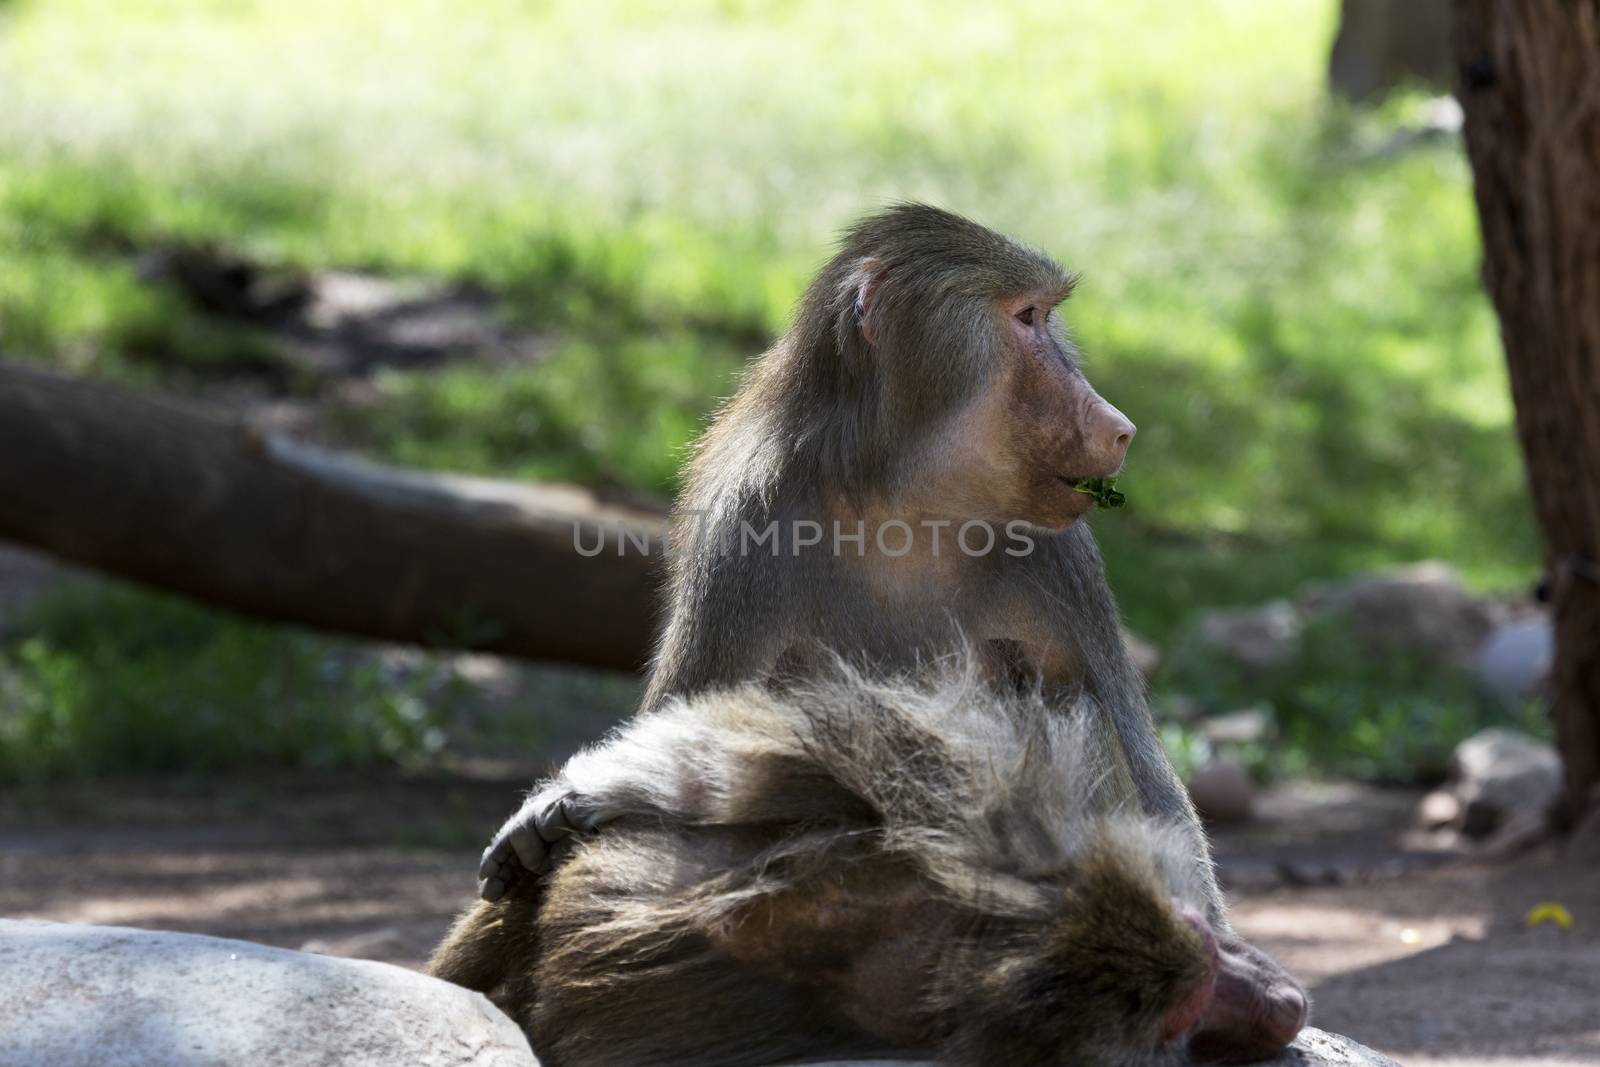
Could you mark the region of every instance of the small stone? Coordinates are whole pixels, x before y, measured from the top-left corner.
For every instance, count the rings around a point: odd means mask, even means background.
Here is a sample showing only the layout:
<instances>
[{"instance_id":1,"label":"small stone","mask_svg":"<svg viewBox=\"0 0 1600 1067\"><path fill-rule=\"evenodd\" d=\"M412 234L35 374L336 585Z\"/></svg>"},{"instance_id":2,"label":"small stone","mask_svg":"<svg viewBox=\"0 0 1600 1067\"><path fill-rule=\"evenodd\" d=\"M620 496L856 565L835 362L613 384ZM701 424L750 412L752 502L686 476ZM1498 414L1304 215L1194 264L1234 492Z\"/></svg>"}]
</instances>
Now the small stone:
<instances>
[{"instance_id":1,"label":"small stone","mask_svg":"<svg viewBox=\"0 0 1600 1067\"><path fill-rule=\"evenodd\" d=\"M1454 791L1464 810L1458 821L1461 831L1470 837L1488 837L1513 811L1527 809L1542 813L1556 800L1562 788L1562 768L1559 755L1551 745L1510 730L1491 727L1458 744L1453 756Z\"/></svg>"},{"instance_id":2,"label":"small stone","mask_svg":"<svg viewBox=\"0 0 1600 1067\"><path fill-rule=\"evenodd\" d=\"M1200 617L1198 634L1201 642L1219 655L1245 668L1260 671L1274 667L1288 660L1296 651L1301 625L1300 615L1288 601L1278 600L1253 608L1210 611Z\"/></svg>"},{"instance_id":3,"label":"small stone","mask_svg":"<svg viewBox=\"0 0 1600 1067\"><path fill-rule=\"evenodd\" d=\"M1250 744L1262 741L1266 735L1271 722L1271 713L1265 708L1248 708L1208 718L1202 721L1199 728L1202 735L1212 746Z\"/></svg>"},{"instance_id":4,"label":"small stone","mask_svg":"<svg viewBox=\"0 0 1600 1067\"><path fill-rule=\"evenodd\" d=\"M1554 656L1554 637L1552 623L1546 615L1536 615L1499 626L1486 639L1475 656L1474 670L1483 687L1507 703L1515 703L1542 692L1547 687Z\"/></svg>"},{"instance_id":5,"label":"small stone","mask_svg":"<svg viewBox=\"0 0 1600 1067\"><path fill-rule=\"evenodd\" d=\"M1499 860L1512 859L1539 844L1549 836L1549 823L1545 810L1541 808L1518 808L1510 811L1487 839L1482 842L1480 854L1484 859Z\"/></svg>"},{"instance_id":6,"label":"small stone","mask_svg":"<svg viewBox=\"0 0 1600 1067\"><path fill-rule=\"evenodd\" d=\"M1190 795L1202 817L1208 822L1219 825L1239 824L1249 821L1253 815L1254 787L1245 769L1237 761L1220 756L1193 772L1189 785Z\"/></svg>"},{"instance_id":7,"label":"small stone","mask_svg":"<svg viewBox=\"0 0 1600 1067\"><path fill-rule=\"evenodd\" d=\"M1417 823L1427 830L1435 831L1447 828L1454 824L1461 814L1462 806L1457 797L1450 791L1441 789L1428 793L1419 803L1417 809Z\"/></svg>"}]
</instances>

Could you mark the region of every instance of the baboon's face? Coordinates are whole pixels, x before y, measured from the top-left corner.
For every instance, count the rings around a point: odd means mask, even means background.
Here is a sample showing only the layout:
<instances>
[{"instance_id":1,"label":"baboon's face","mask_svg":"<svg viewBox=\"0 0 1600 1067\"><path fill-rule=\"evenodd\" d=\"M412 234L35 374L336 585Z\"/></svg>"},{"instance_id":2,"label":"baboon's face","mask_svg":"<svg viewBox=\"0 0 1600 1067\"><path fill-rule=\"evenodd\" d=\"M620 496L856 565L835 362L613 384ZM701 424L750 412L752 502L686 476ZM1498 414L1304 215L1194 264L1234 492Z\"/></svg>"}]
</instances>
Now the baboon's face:
<instances>
[{"instance_id":1,"label":"baboon's face","mask_svg":"<svg viewBox=\"0 0 1600 1067\"><path fill-rule=\"evenodd\" d=\"M1073 483L1085 478L1112 476L1120 470L1137 427L1096 392L1080 370L1049 295L1035 293L997 301L993 310L997 335L992 357L998 362L985 388L954 414L934 436L945 488L972 515L1025 522L1049 530L1066 529L1094 505L1092 496L1073 490Z\"/></svg>"},{"instance_id":2,"label":"baboon's face","mask_svg":"<svg viewBox=\"0 0 1600 1067\"><path fill-rule=\"evenodd\" d=\"M1027 294L999 303L1001 366L995 387L1007 396L1008 423L1007 442L1014 466L1019 517L1048 530L1068 527L1094 505L1092 496L1073 490L1073 483L1085 478L1112 476L1120 470L1137 427L1095 391L1078 367L1073 350L1063 334L1058 311L1037 294Z\"/></svg>"}]
</instances>

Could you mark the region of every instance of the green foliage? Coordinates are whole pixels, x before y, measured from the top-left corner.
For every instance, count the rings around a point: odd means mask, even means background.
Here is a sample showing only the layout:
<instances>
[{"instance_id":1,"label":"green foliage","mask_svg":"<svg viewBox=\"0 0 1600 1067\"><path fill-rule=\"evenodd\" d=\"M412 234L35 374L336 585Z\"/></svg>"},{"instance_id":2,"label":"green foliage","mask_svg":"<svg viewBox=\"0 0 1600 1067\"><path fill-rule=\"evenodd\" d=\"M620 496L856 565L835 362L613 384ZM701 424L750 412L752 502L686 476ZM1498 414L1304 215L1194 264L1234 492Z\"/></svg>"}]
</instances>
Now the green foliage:
<instances>
[{"instance_id":1,"label":"green foliage","mask_svg":"<svg viewBox=\"0 0 1600 1067\"><path fill-rule=\"evenodd\" d=\"M1484 728L1503 725L1541 737L1550 734L1548 718L1537 701L1510 709L1485 692L1469 672L1435 664L1412 652L1368 647L1346 619L1331 617L1316 621L1303 632L1294 655L1271 667L1254 669L1213 656L1198 642L1180 641L1157 682L1157 707L1180 693L1211 714L1262 705L1272 711L1273 737L1232 752L1261 776L1295 774L1309 769L1370 780L1400 783L1437 782L1446 774L1450 753L1459 742ZM1204 742L1180 724L1168 723L1164 737L1169 750L1192 762L1205 759Z\"/></svg>"},{"instance_id":2,"label":"green foliage","mask_svg":"<svg viewBox=\"0 0 1600 1067\"><path fill-rule=\"evenodd\" d=\"M434 372L384 372L377 377L377 400L338 409L335 429L348 442L381 451L391 460L409 466L492 471L533 480L556 479L626 485L670 493L686 446L701 430L711 398L731 391L739 364L738 356L724 345L682 334L659 337L624 335L605 343L567 341L539 363L488 374L481 368L459 365Z\"/></svg>"},{"instance_id":3,"label":"green foliage","mask_svg":"<svg viewBox=\"0 0 1600 1067\"><path fill-rule=\"evenodd\" d=\"M590 6L388 4L79 2L20 4L0 41L0 63L15 82L0 124L0 343L78 369L140 377L259 360L258 340L136 280L124 250L157 237L216 240L269 260L307 267L350 265L478 280L506 295L509 315L557 338L553 360L519 370L461 366L437 383L427 371L388 375L376 403L343 421L347 441L402 462L534 475L550 472L662 489L703 414L731 389L729 370L779 329L833 234L854 215L900 197L928 198L1027 237L1086 274L1067 311L1095 382L1142 427L1125 481L1133 504L1099 519L1133 625L1160 639L1195 605L1245 601L1290 579L1427 556L1447 557L1481 587L1518 583L1537 559L1493 321L1477 284L1478 241L1465 159L1448 139L1389 153L1378 148L1416 109L1406 98L1373 115L1351 116L1324 100L1321 72L1335 5L1325 0L1219 5L1203 18L1178 18L1159 0L1068 6L1028 0L998 16L956 3L870 5L853 11L848 34L824 5L659 4L637 0Z\"/></svg>"},{"instance_id":4,"label":"green foliage","mask_svg":"<svg viewBox=\"0 0 1600 1067\"><path fill-rule=\"evenodd\" d=\"M43 600L12 632L25 635L0 647L0 781L37 780L118 772L155 772L283 765L330 767L411 761L436 750L443 741L440 716L442 671L428 668L405 676L344 644L290 629L243 622L172 598L99 585L65 588Z\"/></svg>"},{"instance_id":5,"label":"green foliage","mask_svg":"<svg viewBox=\"0 0 1600 1067\"><path fill-rule=\"evenodd\" d=\"M1097 387L1141 426L1122 484L1130 503L1093 519L1130 625L1164 643L1196 608L1261 601L1306 580L1426 557L1448 558L1480 590L1524 583L1538 560L1493 317L1478 285L1479 245L1466 160L1451 139L1382 149L1418 106L1405 97L1370 115L1351 115L1324 99L1323 69L1337 4L1329 0L1214 3L1200 15L1158 0L1084 5L1022 0L999 11L948 0L854 5L845 21L830 4L615 0L591 4L169 0L23 0L7 9L0 58L0 350L153 386L222 370L270 368L274 358L254 331L210 316L138 275L133 253L159 239L213 240L267 261L309 269L344 266L476 281L503 295L508 317L551 338L547 356L527 365L385 372L369 402L339 402L333 428L348 445L406 464L670 489L684 447L732 383L737 364L783 328L804 283L851 217L898 198L928 199L1027 238L1086 275L1065 311ZM1316 660L1296 688L1274 694L1291 744L1343 768L1392 769L1371 731L1456 732L1475 716L1449 694L1414 698L1410 680ZM39 708L49 661L79 656L47 642L36 666L7 653ZM259 633L230 662L286 653ZM110 650L95 670L123 671Z\"/></svg>"},{"instance_id":6,"label":"green foliage","mask_svg":"<svg viewBox=\"0 0 1600 1067\"><path fill-rule=\"evenodd\" d=\"M1075 491L1089 495L1094 498L1097 508L1104 510L1123 507L1126 502L1126 496L1115 488L1117 479L1113 478L1098 477L1081 479L1074 483L1072 487Z\"/></svg>"}]
</instances>

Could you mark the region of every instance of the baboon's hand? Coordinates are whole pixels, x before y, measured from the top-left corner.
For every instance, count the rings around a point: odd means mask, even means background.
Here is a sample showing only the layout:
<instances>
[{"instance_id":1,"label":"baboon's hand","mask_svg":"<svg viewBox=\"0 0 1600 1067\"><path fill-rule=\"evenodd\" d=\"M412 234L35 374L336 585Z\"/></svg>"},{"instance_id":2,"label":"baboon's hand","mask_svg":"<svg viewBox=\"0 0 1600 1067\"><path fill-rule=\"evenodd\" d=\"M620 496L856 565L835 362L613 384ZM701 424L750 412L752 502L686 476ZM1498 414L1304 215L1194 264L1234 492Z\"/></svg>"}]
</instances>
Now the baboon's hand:
<instances>
[{"instance_id":1,"label":"baboon's hand","mask_svg":"<svg viewBox=\"0 0 1600 1067\"><path fill-rule=\"evenodd\" d=\"M573 834L594 830L602 821L596 807L560 783L555 783L529 798L496 834L484 853L478 872L480 897L488 902L500 899L523 881L542 875L549 862L553 849Z\"/></svg>"}]
</instances>

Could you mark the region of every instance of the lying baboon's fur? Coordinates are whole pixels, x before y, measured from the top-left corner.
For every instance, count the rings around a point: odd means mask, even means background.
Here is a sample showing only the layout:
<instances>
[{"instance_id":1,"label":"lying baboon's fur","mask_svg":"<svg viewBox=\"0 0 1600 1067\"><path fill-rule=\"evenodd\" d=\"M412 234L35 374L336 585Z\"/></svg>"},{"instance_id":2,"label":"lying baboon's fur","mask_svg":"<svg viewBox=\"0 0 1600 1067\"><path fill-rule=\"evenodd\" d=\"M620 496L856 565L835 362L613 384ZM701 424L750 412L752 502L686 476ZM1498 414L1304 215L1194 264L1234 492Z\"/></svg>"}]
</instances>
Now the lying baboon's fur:
<instances>
[{"instance_id":1,"label":"lying baboon's fur","mask_svg":"<svg viewBox=\"0 0 1600 1067\"><path fill-rule=\"evenodd\" d=\"M599 1064L765 1064L803 1056L918 1052L970 1064L1123 1063L1171 1055L1206 1007L1217 972L1217 951L1206 920L1206 862L1183 827L1162 825L1140 814L1125 772L1078 717L1049 713L1037 695L998 696L966 670L921 686L872 682L842 669L831 682L781 695L753 685L668 703L571 760L552 787L570 790L617 816L603 831L583 837L537 890L471 907L433 957L432 973L485 992L523 1026L552 1067Z\"/></svg>"}]
</instances>

